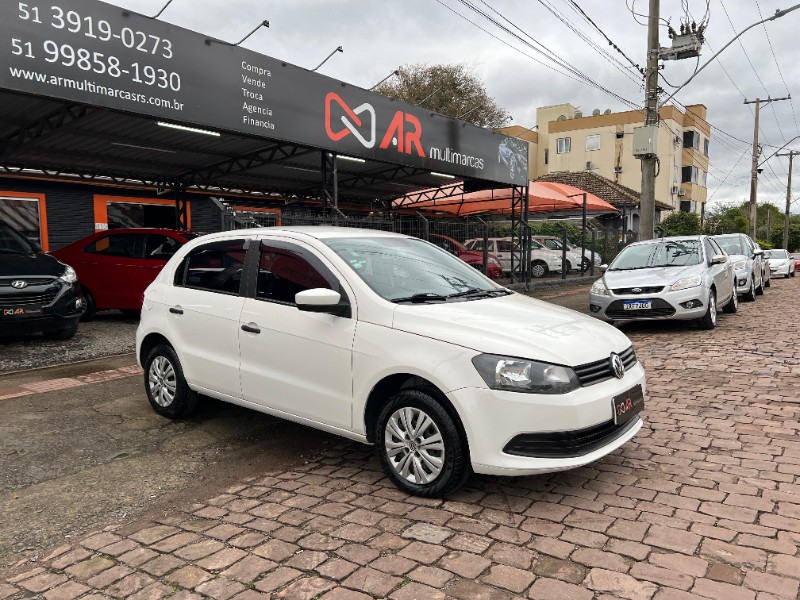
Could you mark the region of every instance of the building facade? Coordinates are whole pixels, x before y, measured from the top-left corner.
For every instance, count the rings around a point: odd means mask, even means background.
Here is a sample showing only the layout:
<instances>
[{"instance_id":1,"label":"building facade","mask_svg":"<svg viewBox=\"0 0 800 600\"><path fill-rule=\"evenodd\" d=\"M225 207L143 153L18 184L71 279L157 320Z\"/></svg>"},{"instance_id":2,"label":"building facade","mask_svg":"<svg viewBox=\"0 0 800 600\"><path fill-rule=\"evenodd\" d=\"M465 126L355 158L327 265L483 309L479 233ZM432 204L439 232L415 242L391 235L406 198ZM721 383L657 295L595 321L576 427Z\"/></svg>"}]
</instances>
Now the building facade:
<instances>
[{"instance_id":1,"label":"building facade","mask_svg":"<svg viewBox=\"0 0 800 600\"><path fill-rule=\"evenodd\" d=\"M590 115L585 115L576 107L569 103L537 108L536 132L516 125L500 131L526 140L529 145L529 175L531 179L564 172L591 172L641 193L641 172L640 161L632 155L633 130L643 125L643 114L640 110L615 113L596 110ZM689 105L685 113L673 106L663 107L660 112L661 123L657 137L657 149L660 165L656 179L656 200L677 210L696 213L703 216L707 197L707 176L709 163L710 127L706 120L707 110L704 105Z\"/></svg>"}]
</instances>

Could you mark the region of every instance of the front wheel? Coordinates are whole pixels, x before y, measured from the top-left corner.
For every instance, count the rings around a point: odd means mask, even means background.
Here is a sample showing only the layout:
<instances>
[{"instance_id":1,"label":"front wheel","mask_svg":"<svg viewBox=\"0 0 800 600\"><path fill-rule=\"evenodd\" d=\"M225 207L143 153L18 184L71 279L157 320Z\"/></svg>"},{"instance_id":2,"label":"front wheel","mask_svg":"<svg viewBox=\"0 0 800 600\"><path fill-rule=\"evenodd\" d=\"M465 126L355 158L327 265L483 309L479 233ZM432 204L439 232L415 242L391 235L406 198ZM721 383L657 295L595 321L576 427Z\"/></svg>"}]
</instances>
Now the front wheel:
<instances>
[{"instance_id":1,"label":"front wheel","mask_svg":"<svg viewBox=\"0 0 800 600\"><path fill-rule=\"evenodd\" d=\"M750 286L747 292L743 295L745 300L749 302L755 301L756 297L756 291L754 277L754 273L751 277L751 281Z\"/></svg>"},{"instance_id":2,"label":"front wheel","mask_svg":"<svg viewBox=\"0 0 800 600\"><path fill-rule=\"evenodd\" d=\"M411 494L429 497L440 497L459 489L469 477L471 470L465 435L441 403L421 389L405 389L393 395L383 408L377 420L373 435L379 459L386 473L398 488Z\"/></svg>"},{"instance_id":3,"label":"front wheel","mask_svg":"<svg viewBox=\"0 0 800 600\"><path fill-rule=\"evenodd\" d=\"M702 318L698 320L698 324L701 329L708 330L715 329L717 317L716 298L715 291L711 289L708 300L708 308L706 314Z\"/></svg>"},{"instance_id":4,"label":"front wheel","mask_svg":"<svg viewBox=\"0 0 800 600\"><path fill-rule=\"evenodd\" d=\"M724 313L733 314L738 311L738 295L735 288L735 282L732 296L730 300L723 308Z\"/></svg>"},{"instance_id":5,"label":"front wheel","mask_svg":"<svg viewBox=\"0 0 800 600\"><path fill-rule=\"evenodd\" d=\"M86 322L90 322L95 318L96 312L96 302L94 297L88 289L83 288L83 294L86 305L85 310L81 318L81 321Z\"/></svg>"},{"instance_id":6,"label":"front wheel","mask_svg":"<svg viewBox=\"0 0 800 600\"><path fill-rule=\"evenodd\" d=\"M790 274L791 277L795 277L795 271L792 271Z\"/></svg>"},{"instance_id":7,"label":"front wheel","mask_svg":"<svg viewBox=\"0 0 800 600\"><path fill-rule=\"evenodd\" d=\"M174 419L186 416L192 413L197 405L197 394L190 389L184 377L179 359L173 348L167 345L158 345L150 352L144 366L144 379L147 396L153 409L158 413L166 417Z\"/></svg>"},{"instance_id":8,"label":"front wheel","mask_svg":"<svg viewBox=\"0 0 800 600\"><path fill-rule=\"evenodd\" d=\"M541 278L548 274L548 268L546 264L542 261L535 261L531 263L531 276L535 278Z\"/></svg>"}]
</instances>

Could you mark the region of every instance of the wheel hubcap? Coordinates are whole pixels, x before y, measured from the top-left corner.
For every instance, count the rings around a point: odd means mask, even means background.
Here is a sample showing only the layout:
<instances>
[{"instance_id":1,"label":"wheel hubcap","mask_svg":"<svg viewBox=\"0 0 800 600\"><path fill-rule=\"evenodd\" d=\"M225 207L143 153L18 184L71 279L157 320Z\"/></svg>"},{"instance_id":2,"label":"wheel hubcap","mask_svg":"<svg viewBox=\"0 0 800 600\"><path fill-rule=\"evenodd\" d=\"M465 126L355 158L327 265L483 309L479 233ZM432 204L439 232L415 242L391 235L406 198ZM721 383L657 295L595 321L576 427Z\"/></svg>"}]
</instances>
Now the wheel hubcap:
<instances>
[{"instance_id":1,"label":"wheel hubcap","mask_svg":"<svg viewBox=\"0 0 800 600\"><path fill-rule=\"evenodd\" d=\"M711 319L711 322L715 324L717 315L715 294L711 293L709 300L709 307Z\"/></svg>"},{"instance_id":2,"label":"wheel hubcap","mask_svg":"<svg viewBox=\"0 0 800 600\"><path fill-rule=\"evenodd\" d=\"M384 433L384 446L387 458L395 473L409 482L420 485L431 483L440 475L444 465L445 451L444 442L439 428L430 416L421 410L413 407L404 407L394 412L387 421Z\"/></svg>"},{"instance_id":3,"label":"wheel hubcap","mask_svg":"<svg viewBox=\"0 0 800 600\"><path fill-rule=\"evenodd\" d=\"M158 356L152 362L148 374L148 380L151 393L154 400L160 407L167 407L174 401L176 392L176 374L173 366L167 358L163 356Z\"/></svg>"},{"instance_id":4,"label":"wheel hubcap","mask_svg":"<svg viewBox=\"0 0 800 600\"><path fill-rule=\"evenodd\" d=\"M544 273L544 269L542 265L532 265L532 275L535 277L542 277Z\"/></svg>"}]
</instances>

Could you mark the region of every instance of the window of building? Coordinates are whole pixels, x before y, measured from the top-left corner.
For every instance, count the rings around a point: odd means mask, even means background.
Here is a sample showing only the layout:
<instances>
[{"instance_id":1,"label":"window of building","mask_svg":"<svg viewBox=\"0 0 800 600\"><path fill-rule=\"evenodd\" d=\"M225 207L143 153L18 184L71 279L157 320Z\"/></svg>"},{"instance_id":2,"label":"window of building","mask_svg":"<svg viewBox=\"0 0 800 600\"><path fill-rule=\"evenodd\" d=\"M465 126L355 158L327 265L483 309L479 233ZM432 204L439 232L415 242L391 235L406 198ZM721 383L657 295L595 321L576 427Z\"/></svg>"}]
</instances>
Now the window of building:
<instances>
[{"instance_id":1,"label":"window of building","mask_svg":"<svg viewBox=\"0 0 800 600\"><path fill-rule=\"evenodd\" d=\"M125 228L148 227L175 229L177 225L176 211L174 206L160 205L142 203L114 202L109 201L107 205L108 229Z\"/></svg>"},{"instance_id":2,"label":"window of building","mask_svg":"<svg viewBox=\"0 0 800 600\"><path fill-rule=\"evenodd\" d=\"M175 284L200 289L222 293L233 294L239 293L243 267L246 253L246 240L236 239L209 243L198 247L186 257L176 273Z\"/></svg>"},{"instance_id":3,"label":"window of building","mask_svg":"<svg viewBox=\"0 0 800 600\"><path fill-rule=\"evenodd\" d=\"M703 144L703 149L704 155L708 156L709 154L710 139L709 138L705 138Z\"/></svg>"},{"instance_id":4,"label":"window of building","mask_svg":"<svg viewBox=\"0 0 800 600\"><path fill-rule=\"evenodd\" d=\"M698 149L700 141L700 134L693 130L686 130L683 135L683 148L691 148Z\"/></svg>"},{"instance_id":5,"label":"window of building","mask_svg":"<svg viewBox=\"0 0 800 600\"><path fill-rule=\"evenodd\" d=\"M0 218L13 227L29 240L37 245L42 246L44 241L41 231L42 231L40 215L40 201L37 199L25 199L0 196Z\"/></svg>"},{"instance_id":6,"label":"window of building","mask_svg":"<svg viewBox=\"0 0 800 600\"><path fill-rule=\"evenodd\" d=\"M571 140L570 136L565 138L557 138L557 154L569 153L571 150Z\"/></svg>"},{"instance_id":7,"label":"window of building","mask_svg":"<svg viewBox=\"0 0 800 600\"><path fill-rule=\"evenodd\" d=\"M586 151L592 151L600 149L601 141L601 135L590 135L586 137Z\"/></svg>"},{"instance_id":8,"label":"window of building","mask_svg":"<svg viewBox=\"0 0 800 600\"><path fill-rule=\"evenodd\" d=\"M265 300L295 305L295 294L302 291L319 288L334 289L326 277L322 274L303 257L289 249L266 246L262 246L256 290L256 297Z\"/></svg>"},{"instance_id":9,"label":"window of building","mask_svg":"<svg viewBox=\"0 0 800 600\"><path fill-rule=\"evenodd\" d=\"M550 149L546 148L544 150L544 164L547 165L549 161L549 150Z\"/></svg>"},{"instance_id":10,"label":"window of building","mask_svg":"<svg viewBox=\"0 0 800 600\"><path fill-rule=\"evenodd\" d=\"M683 166L682 169L682 176L681 183L698 183L698 171L697 167L691 166Z\"/></svg>"}]
</instances>

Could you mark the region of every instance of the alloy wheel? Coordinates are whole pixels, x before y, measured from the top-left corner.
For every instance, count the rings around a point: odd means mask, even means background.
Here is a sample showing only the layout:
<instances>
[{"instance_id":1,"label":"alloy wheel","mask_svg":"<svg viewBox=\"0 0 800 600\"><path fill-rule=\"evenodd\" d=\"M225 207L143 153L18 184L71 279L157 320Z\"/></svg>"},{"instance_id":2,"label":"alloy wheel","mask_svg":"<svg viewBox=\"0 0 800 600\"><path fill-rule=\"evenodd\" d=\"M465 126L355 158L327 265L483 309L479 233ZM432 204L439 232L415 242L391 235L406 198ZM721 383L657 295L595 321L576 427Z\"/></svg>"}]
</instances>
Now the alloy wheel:
<instances>
[{"instance_id":1,"label":"alloy wheel","mask_svg":"<svg viewBox=\"0 0 800 600\"><path fill-rule=\"evenodd\" d=\"M163 356L157 356L151 363L148 374L148 380L151 394L155 402L162 407L167 407L171 405L175 398L177 386L176 374L173 366L167 358Z\"/></svg>"},{"instance_id":2,"label":"alloy wheel","mask_svg":"<svg viewBox=\"0 0 800 600\"><path fill-rule=\"evenodd\" d=\"M397 410L389 417L384 430L384 447L388 461L392 468L401 478L418 485L429 484L438 478L444 466L445 452L444 440L438 426L428 414L418 408L406 406Z\"/></svg>"},{"instance_id":3,"label":"alloy wheel","mask_svg":"<svg viewBox=\"0 0 800 600\"><path fill-rule=\"evenodd\" d=\"M709 312L712 324L716 324L717 319L717 315L716 298L714 292L712 291L709 297Z\"/></svg>"}]
</instances>

